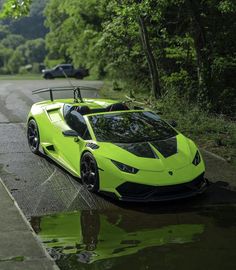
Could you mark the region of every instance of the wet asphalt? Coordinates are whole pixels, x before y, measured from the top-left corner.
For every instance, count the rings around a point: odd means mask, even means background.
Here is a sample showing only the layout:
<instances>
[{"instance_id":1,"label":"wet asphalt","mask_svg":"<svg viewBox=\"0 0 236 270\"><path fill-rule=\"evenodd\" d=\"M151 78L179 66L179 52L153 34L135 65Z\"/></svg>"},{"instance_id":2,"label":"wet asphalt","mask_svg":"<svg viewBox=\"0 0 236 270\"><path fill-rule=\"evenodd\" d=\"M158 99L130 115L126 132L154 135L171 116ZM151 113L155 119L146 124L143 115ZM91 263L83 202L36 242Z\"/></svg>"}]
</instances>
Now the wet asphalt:
<instances>
[{"instance_id":1,"label":"wet asphalt","mask_svg":"<svg viewBox=\"0 0 236 270\"><path fill-rule=\"evenodd\" d=\"M0 88L0 175L10 191L27 217L34 215L42 215L47 213L51 213L65 211L72 211L78 209L88 209L105 208L109 207L110 203L96 195L92 195L85 190L77 179L73 178L66 172L51 161L43 157L36 156L31 153L28 147L26 137L26 123L27 115L33 103L48 98L46 93L38 95L32 95L31 91L38 88L54 86L66 86L69 84L64 80L54 80L50 81L42 80L20 81L0 81ZM74 80L73 84L100 88L103 82L97 81L87 82ZM82 97L96 97L98 93L97 91L82 91ZM70 93L63 93L63 97L70 97Z\"/></svg>"},{"instance_id":2,"label":"wet asphalt","mask_svg":"<svg viewBox=\"0 0 236 270\"><path fill-rule=\"evenodd\" d=\"M182 263L186 257L183 269L199 269L201 263L195 264L197 254L205 263L203 269L235 269L236 265L236 233L236 169L226 162L216 158L208 153L203 151L207 169L206 175L210 181L209 190L204 194L197 197L174 202L141 204L129 203L119 203L99 195L89 193L84 189L79 180L73 177L46 157L33 155L29 150L27 143L25 126L27 115L33 103L45 99L48 94L32 95L31 91L37 88L68 85L65 80L35 80L29 81L19 80L9 81L0 81L0 176L24 213L45 244L52 257L56 254L55 260L62 269L105 269L180 269ZM79 227L70 246L74 244L76 249L71 249L64 243L58 246L54 245L48 246L47 243L61 237L59 232L55 231L53 238L48 232L58 223L58 227L71 222L70 213L75 213L73 219L78 219ZM206 229L193 233L189 236L182 234L181 227L173 227L177 233L173 239L165 242L165 232L162 236L157 229L184 224L201 224ZM80 259L89 252L85 244L89 234L92 241L96 238L98 243L106 242L111 253L102 251L106 255L99 255L103 249L98 246L89 256L99 258L88 261ZM102 81L81 81L73 80L75 84L98 88L102 86ZM120 242L111 236L102 240L99 235L106 235L106 231L114 227L114 235L119 232L123 240ZM126 238L130 240L129 233L138 235L136 240L127 246L120 245ZM147 243L142 239L146 237L142 231L152 231L152 237L155 241ZM82 97L94 97L98 96L99 91L82 91ZM65 229L63 237L68 238L69 229ZM123 252L131 247L137 247L131 252ZM53 216L54 223L45 222ZM120 256L113 256L114 252L120 252ZM87 233L84 228L91 226ZM219 264L214 258L218 255ZM98 219L101 224L97 230ZM128 267L130 261L134 268ZM181 237L188 239L181 242ZM157 262L157 254L161 255ZM65 256L64 247L67 251Z\"/></svg>"}]
</instances>

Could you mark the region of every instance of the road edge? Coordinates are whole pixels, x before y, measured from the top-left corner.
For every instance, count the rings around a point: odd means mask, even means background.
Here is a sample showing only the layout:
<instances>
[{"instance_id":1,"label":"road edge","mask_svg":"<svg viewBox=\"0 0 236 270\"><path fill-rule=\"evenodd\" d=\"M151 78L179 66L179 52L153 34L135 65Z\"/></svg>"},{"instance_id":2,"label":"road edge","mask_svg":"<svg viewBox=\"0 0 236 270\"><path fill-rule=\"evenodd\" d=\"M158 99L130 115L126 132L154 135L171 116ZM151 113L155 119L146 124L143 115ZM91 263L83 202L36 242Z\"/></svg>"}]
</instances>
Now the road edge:
<instances>
[{"instance_id":1,"label":"road edge","mask_svg":"<svg viewBox=\"0 0 236 270\"><path fill-rule=\"evenodd\" d=\"M200 150L213 157L217 159L222 161L226 162L228 161L224 158L210 151L209 151L204 148L200 148Z\"/></svg>"},{"instance_id":2,"label":"road edge","mask_svg":"<svg viewBox=\"0 0 236 270\"><path fill-rule=\"evenodd\" d=\"M53 266L53 270L60 270L58 266L57 266L55 262L50 256L41 242L38 238L36 234L31 226L29 222L20 208L18 204L12 195L9 191L7 187L1 178L0 176L0 185L1 183L10 198L13 202L17 210L24 222L26 226L29 230L32 236L39 247L41 248L45 255L46 259L48 259L51 263L52 261Z\"/></svg>"}]
</instances>

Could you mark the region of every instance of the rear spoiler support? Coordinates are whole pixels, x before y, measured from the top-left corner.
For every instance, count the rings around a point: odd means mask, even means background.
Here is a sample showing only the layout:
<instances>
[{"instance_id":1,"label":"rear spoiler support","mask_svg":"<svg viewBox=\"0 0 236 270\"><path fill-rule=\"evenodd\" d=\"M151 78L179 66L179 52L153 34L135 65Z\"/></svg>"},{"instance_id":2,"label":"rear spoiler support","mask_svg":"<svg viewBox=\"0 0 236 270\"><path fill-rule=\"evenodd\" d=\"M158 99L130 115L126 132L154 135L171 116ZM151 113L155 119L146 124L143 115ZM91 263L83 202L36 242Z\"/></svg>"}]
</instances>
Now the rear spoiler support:
<instances>
[{"instance_id":1,"label":"rear spoiler support","mask_svg":"<svg viewBox=\"0 0 236 270\"><path fill-rule=\"evenodd\" d=\"M84 102L81 95L81 87L84 90L98 90L95 88L84 86L77 86L75 87L58 87L44 88L33 90L32 93L33 95L36 94L47 92L49 92L50 96L50 99L53 103L54 99L53 96L53 92L68 91L73 91L74 102L77 103L80 101L82 103Z\"/></svg>"}]
</instances>

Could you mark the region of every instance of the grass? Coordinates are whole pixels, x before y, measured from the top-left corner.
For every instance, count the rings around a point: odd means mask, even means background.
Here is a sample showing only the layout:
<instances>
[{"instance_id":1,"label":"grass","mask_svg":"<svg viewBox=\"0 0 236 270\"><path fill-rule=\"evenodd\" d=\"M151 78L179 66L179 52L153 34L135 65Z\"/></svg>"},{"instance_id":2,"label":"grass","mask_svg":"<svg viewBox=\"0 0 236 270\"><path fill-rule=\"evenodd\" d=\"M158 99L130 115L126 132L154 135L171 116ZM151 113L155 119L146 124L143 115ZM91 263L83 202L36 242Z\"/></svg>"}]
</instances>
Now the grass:
<instances>
[{"instance_id":1,"label":"grass","mask_svg":"<svg viewBox=\"0 0 236 270\"><path fill-rule=\"evenodd\" d=\"M221 115L211 115L201 110L197 106L186 104L185 101L171 97L166 97L159 101L152 101L146 98L144 94L135 94L135 100L141 103L136 103L144 107L149 108L155 111L167 120L175 120L178 125L177 129L187 136L195 141L200 147L212 152L222 157L232 164L236 166L236 123L227 119ZM113 91L111 83L105 81L105 86L100 92L100 97L127 100L126 97L131 94L127 91L122 90L120 91Z\"/></svg>"},{"instance_id":2,"label":"grass","mask_svg":"<svg viewBox=\"0 0 236 270\"><path fill-rule=\"evenodd\" d=\"M42 75L40 74L18 74L14 75L0 75L0 80L38 80L42 79L43 81Z\"/></svg>"},{"instance_id":3,"label":"grass","mask_svg":"<svg viewBox=\"0 0 236 270\"><path fill-rule=\"evenodd\" d=\"M23 74L7 75L0 75L0 80L45 80L42 76L42 74L32 74L28 73L30 74ZM89 81L97 80L95 79L97 78L93 75L91 75L89 76L84 78L84 80ZM64 78L56 78L59 79L66 79Z\"/></svg>"}]
</instances>

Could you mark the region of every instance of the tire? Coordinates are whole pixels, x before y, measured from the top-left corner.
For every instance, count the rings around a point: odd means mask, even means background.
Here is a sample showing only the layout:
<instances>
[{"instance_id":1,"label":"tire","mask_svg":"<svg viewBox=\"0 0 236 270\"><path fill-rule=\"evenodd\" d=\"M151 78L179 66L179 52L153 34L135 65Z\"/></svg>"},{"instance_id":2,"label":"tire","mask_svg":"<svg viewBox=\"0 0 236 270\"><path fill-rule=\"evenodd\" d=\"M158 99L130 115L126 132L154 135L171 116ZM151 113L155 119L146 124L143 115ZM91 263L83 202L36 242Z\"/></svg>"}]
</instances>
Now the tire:
<instances>
[{"instance_id":1,"label":"tire","mask_svg":"<svg viewBox=\"0 0 236 270\"><path fill-rule=\"evenodd\" d=\"M97 163L95 159L91 153L90 152L85 152L81 158L80 167L80 168L82 184L86 187L87 190L93 192L97 192L99 189L99 176Z\"/></svg>"},{"instance_id":2,"label":"tire","mask_svg":"<svg viewBox=\"0 0 236 270\"><path fill-rule=\"evenodd\" d=\"M30 148L31 152L33 152L35 154L40 154L39 148L40 144L40 139L38 126L35 120L33 119L32 119L28 122L27 129L27 134L28 144Z\"/></svg>"},{"instance_id":3,"label":"tire","mask_svg":"<svg viewBox=\"0 0 236 270\"><path fill-rule=\"evenodd\" d=\"M83 75L80 73L76 73L75 76L76 79L83 79Z\"/></svg>"},{"instance_id":4,"label":"tire","mask_svg":"<svg viewBox=\"0 0 236 270\"><path fill-rule=\"evenodd\" d=\"M46 73L44 77L46 79L53 79L53 78L52 74L48 73Z\"/></svg>"}]
</instances>

